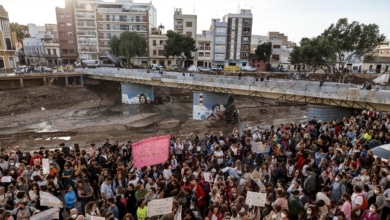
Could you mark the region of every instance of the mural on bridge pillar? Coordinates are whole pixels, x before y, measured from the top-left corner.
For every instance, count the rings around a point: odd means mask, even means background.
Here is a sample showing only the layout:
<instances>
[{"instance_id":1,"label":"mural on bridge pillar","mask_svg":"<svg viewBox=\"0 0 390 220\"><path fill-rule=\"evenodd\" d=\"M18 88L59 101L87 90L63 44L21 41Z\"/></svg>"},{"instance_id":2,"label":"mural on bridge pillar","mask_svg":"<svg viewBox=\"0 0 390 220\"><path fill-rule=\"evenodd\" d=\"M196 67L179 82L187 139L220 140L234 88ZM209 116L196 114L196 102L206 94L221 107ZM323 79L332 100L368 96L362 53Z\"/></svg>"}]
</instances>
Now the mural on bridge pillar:
<instances>
[{"instance_id":1,"label":"mural on bridge pillar","mask_svg":"<svg viewBox=\"0 0 390 220\"><path fill-rule=\"evenodd\" d=\"M142 85L132 84L128 84L122 83L121 85L122 103L127 104L151 104L154 100L153 86Z\"/></svg>"},{"instance_id":2,"label":"mural on bridge pillar","mask_svg":"<svg viewBox=\"0 0 390 220\"><path fill-rule=\"evenodd\" d=\"M227 94L207 92L193 92L193 119L196 120L220 120L224 119L224 117L226 109L228 103L229 95Z\"/></svg>"}]
</instances>

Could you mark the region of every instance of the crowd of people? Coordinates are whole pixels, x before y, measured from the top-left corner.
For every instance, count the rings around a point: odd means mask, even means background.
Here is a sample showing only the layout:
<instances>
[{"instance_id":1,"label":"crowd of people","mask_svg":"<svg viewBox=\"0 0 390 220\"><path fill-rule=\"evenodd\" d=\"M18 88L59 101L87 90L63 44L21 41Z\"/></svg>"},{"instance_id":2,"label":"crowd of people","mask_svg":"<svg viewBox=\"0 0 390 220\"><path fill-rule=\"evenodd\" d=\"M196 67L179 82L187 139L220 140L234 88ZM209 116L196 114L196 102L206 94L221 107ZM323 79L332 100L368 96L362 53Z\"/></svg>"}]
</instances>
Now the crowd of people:
<instances>
[{"instance_id":1,"label":"crowd of people","mask_svg":"<svg viewBox=\"0 0 390 220\"><path fill-rule=\"evenodd\" d=\"M390 143L390 115L370 110L352 116L324 122L315 118L303 124L289 123L262 129L258 127L247 127L241 131L235 129L230 133L210 131L197 135L192 133L187 136L171 135L169 160L149 167L134 168L132 160L132 142L111 142L107 138L102 145L80 146L76 144L72 147L62 144L56 149L50 150L43 148L32 153L20 151L19 146L8 149L1 149L0 158L0 169L2 178L0 189L0 219L7 220L11 219L22 220L28 219L36 213L51 208L41 205L40 192L45 191L63 200L63 207L59 208L59 219L82 220L96 216L111 220L182 219L239 220L250 219L273 220L315 220L319 219L350 220L387 220L390 212L390 176L388 171L389 165L379 157L375 157L370 149L380 145ZM160 216L148 217L148 204L151 200L173 197L172 213ZM248 191L264 193L266 198L264 206L258 207L246 203L246 195ZM44 157L48 159L50 168L44 172L42 161ZM255 182L251 176L254 171L259 172L259 181ZM261 151L253 151L253 145L262 146ZM4 180L10 177L10 182Z\"/></svg>"}]
</instances>

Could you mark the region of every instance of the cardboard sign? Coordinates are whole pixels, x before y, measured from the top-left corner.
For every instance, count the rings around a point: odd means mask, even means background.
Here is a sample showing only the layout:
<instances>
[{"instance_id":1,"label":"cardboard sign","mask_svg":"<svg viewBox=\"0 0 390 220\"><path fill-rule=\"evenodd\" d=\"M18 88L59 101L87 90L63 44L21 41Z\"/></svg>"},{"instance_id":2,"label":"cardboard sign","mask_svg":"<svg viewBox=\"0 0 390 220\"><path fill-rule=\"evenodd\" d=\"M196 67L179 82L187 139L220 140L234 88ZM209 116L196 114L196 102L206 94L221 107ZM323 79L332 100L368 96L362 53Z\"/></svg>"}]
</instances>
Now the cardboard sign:
<instances>
[{"instance_id":1,"label":"cardboard sign","mask_svg":"<svg viewBox=\"0 0 390 220\"><path fill-rule=\"evenodd\" d=\"M50 173L50 168L49 159L45 158L43 159L42 160L42 166L43 174L45 174L45 175Z\"/></svg>"},{"instance_id":2,"label":"cardboard sign","mask_svg":"<svg viewBox=\"0 0 390 220\"><path fill-rule=\"evenodd\" d=\"M2 176L1 178L1 182L6 183L8 183L12 181L12 177L10 176Z\"/></svg>"},{"instance_id":3,"label":"cardboard sign","mask_svg":"<svg viewBox=\"0 0 390 220\"><path fill-rule=\"evenodd\" d=\"M43 211L31 216L29 219L32 220L44 220L55 219L59 219L59 209L57 208L53 208Z\"/></svg>"},{"instance_id":4,"label":"cardboard sign","mask_svg":"<svg viewBox=\"0 0 390 220\"><path fill-rule=\"evenodd\" d=\"M132 144L132 150L134 165L136 168L140 168L144 166L149 166L154 165L165 162L168 158L169 154L170 135L164 135L166 136L161 136L144 139L136 143Z\"/></svg>"},{"instance_id":5,"label":"cardboard sign","mask_svg":"<svg viewBox=\"0 0 390 220\"><path fill-rule=\"evenodd\" d=\"M256 153L263 153L264 151L264 149L263 142L259 141L260 142L253 142L253 140L251 144L252 146L252 151Z\"/></svg>"},{"instance_id":6,"label":"cardboard sign","mask_svg":"<svg viewBox=\"0 0 390 220\"><path fill-rule=\"evenodd\" d=\"M62 208L63 206L63 204L61 200L53 195L47 192L43 192L41 191L39 192L40 196L40 204L43 206L53 207L57 207Z\"/></svg>"},{"instance_id":7,"label":"cardboard sign","mask_svg":"<svg viewBox=\"0 0 390 220\"><path fill-rule=\"evenodd\" d=\"M205 172L203 173L205 181L208 182L214 182L213 179L213 178L210 172Z\"/></svg>"},{"instance_id":8,"label":"cardboard sign","mask_svg":"<svg viewBox=\"0 0 390 220\"><path fill-rule=\"evenodd\" d=\"M147 207L148 205L148 210L147 216L150 217L168 214L171 213L172 213L173 197L169 197L171 198L157 199L153 200L149 202L148 201Z\"/></svg>"},{"instance_id":9,"label":"cardboard sign","mask_svg":"<svg viewBox=\"0 0 390 220\"><path fill-rule=\"evenodd\" d=\"M266 193L260 193L248 191L247 193L246 200L246 204L254 206L263 207L265 206L266 200Z\"/></svg>"},{"instance_id":10,"label":"cardboard sign","mask_svg":"<svg viewBox=\"0 0 390 220\"><path fill-rule=\"evenodd\" d=\"M91 220L104 220L107 218L103 217L95 216L91 216Z\"/></svg>"}]
</instances>

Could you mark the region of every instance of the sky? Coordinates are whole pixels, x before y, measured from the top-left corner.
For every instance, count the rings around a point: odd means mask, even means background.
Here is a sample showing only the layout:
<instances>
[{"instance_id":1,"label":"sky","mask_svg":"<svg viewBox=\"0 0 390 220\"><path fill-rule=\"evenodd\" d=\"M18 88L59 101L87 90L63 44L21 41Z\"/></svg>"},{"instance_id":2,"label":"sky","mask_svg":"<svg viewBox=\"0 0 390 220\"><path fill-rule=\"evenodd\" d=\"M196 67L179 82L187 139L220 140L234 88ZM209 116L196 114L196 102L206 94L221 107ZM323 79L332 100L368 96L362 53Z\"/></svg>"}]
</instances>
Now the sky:
<instances>
[{"instance_id":1,"label":"sky","mask_svg":"<svg viewBox=\"0 0 390 220\"><path fill-rule=\"evenodd\" d=\"M153 0L152 2L157 11L157 19L158 25L163 24L166 30L173 29L173 16L175 8L182 8L183 14L196 14L198 19L198 33L209 29L212 18L220 18L229 13L236 13L241 9L251 9L254 17L252 35L266 35L270 31L278 31L288 36L288 40L299 43L302 37L314 37L319 35L333 23L336 23L339 18L348 18L349 22L354 21L365 24L374 23L379 25L380 31L390 40L390 14L388 10L390 6L390 0L328 0L324 1L316 0ZM38 25L43 25L46 23L56 23L55 7L64 7L65 0L0 0L0 4L7 10L9 14L10 22L16 22L20 24L34 23ZM134 0L134 2L149 2L152 0Z\"/></svg>"}]
</instances>

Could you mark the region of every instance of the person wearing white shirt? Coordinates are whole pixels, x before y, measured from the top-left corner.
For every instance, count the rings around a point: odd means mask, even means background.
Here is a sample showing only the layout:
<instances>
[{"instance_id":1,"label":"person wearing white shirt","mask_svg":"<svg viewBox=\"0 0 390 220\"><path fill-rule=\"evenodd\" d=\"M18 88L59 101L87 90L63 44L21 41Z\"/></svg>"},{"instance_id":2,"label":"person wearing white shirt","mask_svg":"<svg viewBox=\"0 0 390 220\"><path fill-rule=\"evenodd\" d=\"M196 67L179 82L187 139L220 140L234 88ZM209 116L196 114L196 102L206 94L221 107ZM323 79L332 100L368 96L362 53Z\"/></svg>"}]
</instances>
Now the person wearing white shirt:
<instances>
[{"instance_id":1,"label":"person wearing white shirt","mask_svg":"<svg viewBox=\"0 0 390 220\"><path fill-rule=\"evenodd\" d=\"M224 160L224 154L220 146L217 146L216 151L214 151L214 156L217 160L217 162L219 165L223 164Z\"/></svg>"}]
</instances>

